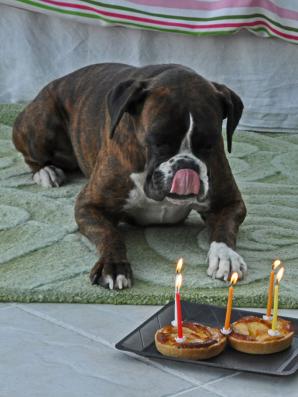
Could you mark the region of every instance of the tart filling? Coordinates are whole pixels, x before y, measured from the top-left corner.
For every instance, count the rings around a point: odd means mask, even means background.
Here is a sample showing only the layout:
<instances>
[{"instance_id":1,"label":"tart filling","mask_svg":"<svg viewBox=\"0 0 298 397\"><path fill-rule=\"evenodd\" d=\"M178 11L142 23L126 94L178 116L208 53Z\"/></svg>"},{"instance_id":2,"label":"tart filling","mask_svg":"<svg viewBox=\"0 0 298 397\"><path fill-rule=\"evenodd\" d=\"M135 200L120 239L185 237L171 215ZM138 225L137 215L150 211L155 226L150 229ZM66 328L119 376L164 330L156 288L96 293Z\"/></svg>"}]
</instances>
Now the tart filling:
<instances>
[{"instance_id":1,"label":"tart filling","mask_svg":"<svg viewBox=\"0 0 298 397\"><path fill-rule=\"evenodd\" d=\"M268 330L271 329L271 321L265 320L261 318L253 316L248 316L240 319L232 324L232 336L235 338L248 341L258 341L262 342L269 341L275 341L282 338L292 332L293 332L293 326L289 321L279 318L277 324L277 330L281 334L278 336L271 336L268 334Z\"/></svg>"},{"instance_id":2,"label":"tart filling","mask_svg":"<svg viewBox=\"0 0 298 397\"><path fill-rule=\"evenodd\" d=\"M188 323L183 323L183 334L185 338L185 342L181 343L176 342L177 332L177 328L170 325L164 327L157 333L156 338L159 343L164 344L170 345L174 345L181 349L184 348L203 348L217 343L221 339L224 337L221 334L219 329L201 325L202 324L186 322Z\"/></svg>"},{"instance_id":3,"label":"tart filling","mask_svg":"<svg viewBox=\"0 0 298 397\"><path fill-rule=\"evenodd\" d=\"M155 344L158 351L164 355L182 359L203 360L213 357L219 354L224 350L226 343L226 337L222 335L219 329L206 326L198 323L188 322L183 322L183 331L184 341L180 343L176 341L177 335L177 328L170 325L165 326L157 331L155 335Z\"/></svg>"}]
</instances>

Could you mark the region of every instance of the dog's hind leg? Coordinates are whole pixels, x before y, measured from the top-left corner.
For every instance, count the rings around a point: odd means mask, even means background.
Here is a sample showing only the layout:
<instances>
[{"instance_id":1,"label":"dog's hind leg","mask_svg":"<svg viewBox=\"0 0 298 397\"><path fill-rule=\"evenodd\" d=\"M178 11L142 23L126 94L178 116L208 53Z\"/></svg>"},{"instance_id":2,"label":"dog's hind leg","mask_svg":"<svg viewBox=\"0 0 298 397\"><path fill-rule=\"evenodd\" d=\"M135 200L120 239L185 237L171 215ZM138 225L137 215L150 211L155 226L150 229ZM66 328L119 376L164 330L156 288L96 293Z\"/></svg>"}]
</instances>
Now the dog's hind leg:
<instances>
[{"instance_id":1,"label":"dog's hind leg","mask_svg":"<svg viewBox=\"0 0 298 397\"><path fill-rule=\"evenodd\" d=\"M40 92L40 94L19 115L16 120L13 129L13 142L15 146L23 155L25 161L33 172L33 180L38 184L45 187L57 187L64 183L65 177L64 171L76 169L78 166L75 158L70 140L67 134L67 122L59 110L47 87Z\"/></svg>"}]
</instances>

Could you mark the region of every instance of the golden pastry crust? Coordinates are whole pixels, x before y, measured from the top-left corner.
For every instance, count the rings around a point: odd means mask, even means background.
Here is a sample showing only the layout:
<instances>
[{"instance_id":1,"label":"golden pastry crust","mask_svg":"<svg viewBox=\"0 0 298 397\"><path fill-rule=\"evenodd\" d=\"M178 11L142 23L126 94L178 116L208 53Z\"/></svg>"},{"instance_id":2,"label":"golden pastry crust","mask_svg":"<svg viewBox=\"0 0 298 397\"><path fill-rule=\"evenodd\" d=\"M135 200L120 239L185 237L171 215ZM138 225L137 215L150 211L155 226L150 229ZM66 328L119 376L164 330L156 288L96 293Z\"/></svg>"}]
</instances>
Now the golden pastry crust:
<instances>
[{"instance_id":1,"label":"golden pastry crust","mask_svg":"<svg viewBox=\"0 0 298 397\"><path fill-rule=\"evenodd\" d=\"M175 338L177 337L177 328L170 325L168 325L158 330L155 335L155 344L158 351L164 355L183 359L200 360L204 360L215 356L219 354L224 350L227 338L223 335L221 333L219 329L206 326L198 323L188 322L183 322L183 334L185 337L185 341L181 343L176 342Z\"/></svg>"},{"instance_id":2,"label":"golden pastry crust","mask_svg":"<svg viewBox=\"0 0 298 397\"><path fill-rule=\"evenodd\" d=\"M281 336L269 336L268 331L271 327L271 321L265 320L261 318L253 316L246 316L231 324L232 332L228 337L229 344L235 349L239 351L251 354L270 354L282 351L288 348L292 342L294 334L294 330L291 322L280 318L278 319L277 328Z\"/></svg>"}]
</instances>

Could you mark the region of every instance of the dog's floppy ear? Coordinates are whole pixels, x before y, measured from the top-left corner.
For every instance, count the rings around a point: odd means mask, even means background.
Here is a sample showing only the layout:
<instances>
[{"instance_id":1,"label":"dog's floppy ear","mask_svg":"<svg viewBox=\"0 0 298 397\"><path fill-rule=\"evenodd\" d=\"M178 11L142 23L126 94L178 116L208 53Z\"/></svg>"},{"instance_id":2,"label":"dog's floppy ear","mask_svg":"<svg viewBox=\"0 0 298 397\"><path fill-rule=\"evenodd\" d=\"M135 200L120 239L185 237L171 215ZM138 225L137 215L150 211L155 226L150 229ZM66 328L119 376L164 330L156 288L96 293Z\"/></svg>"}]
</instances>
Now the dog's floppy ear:
<instances>
[{"instance_id":1,"label":"dog's floppy ear","mask_svg":"<svg viewBox=\"0 0 298 397\"><path fill-rule=\"evenodd\" d=\"M110 138L113 138L114 132L124 113L127 112L131 114L135 114L139 111L143 104L146 96L148 92L147 88L148 82L140 80L129 79L122 82L110 90L107 96L107 105L111 120L110 134Z\"/></svg>"},{"instance_id":2,"label":"dog's floppy ear","mask_svg":"<svg viewBox=\"0 0 298 397\"><path fill-rule=\"evenodd\" d=\"M230 89L224 85L212 82L220 96L223 108L223 119L227 118L227 129L226 127L227 135L227 144L228 152L231 153L232 149L232 137L241 117L243 109L243 104L239 96L234 92Z\"/></svg>"}]
</instances>

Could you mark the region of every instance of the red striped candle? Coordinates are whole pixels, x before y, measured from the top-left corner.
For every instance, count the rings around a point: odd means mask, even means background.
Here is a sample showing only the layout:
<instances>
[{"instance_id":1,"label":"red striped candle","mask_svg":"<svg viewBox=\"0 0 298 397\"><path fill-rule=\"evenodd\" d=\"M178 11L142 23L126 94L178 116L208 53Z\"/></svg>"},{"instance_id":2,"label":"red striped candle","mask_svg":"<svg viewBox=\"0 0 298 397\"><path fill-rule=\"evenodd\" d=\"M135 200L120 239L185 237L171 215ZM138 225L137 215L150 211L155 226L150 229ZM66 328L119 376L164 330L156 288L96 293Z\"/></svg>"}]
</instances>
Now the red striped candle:
<instances>
[{"instance_id":1,"label":"red striped candle","mask_svg":"<svg viewBox=\"0 0 298 397\"><path fill-rule=\"evenodd\" d=\"M181 304L180 299L180 293L178 292L176 292L176 302L177 318L177 322L178 338L181 339L183 338L182 318Z\"/></svg>"},{"instance_id":2,"label":"red striped candle","mask_svg":"<svg viewBox=\"0 0 298 397\"><path fill-rule=\"evenodd\" d=\"M183 342L183 338L182 319L181 303L180 298L180 289L182 282L182 275L180 272L176 277L176 281L175 285L176 289L175 297L176 303L176 307L177 327L177 332L178 334L176 340L178 343L182 343Z\"/></svg>"}]
</instances>

